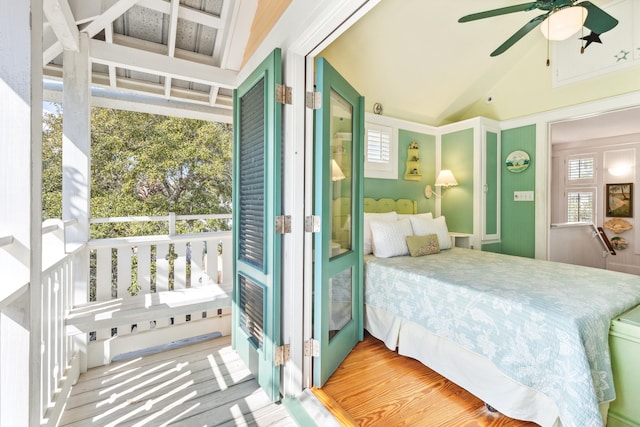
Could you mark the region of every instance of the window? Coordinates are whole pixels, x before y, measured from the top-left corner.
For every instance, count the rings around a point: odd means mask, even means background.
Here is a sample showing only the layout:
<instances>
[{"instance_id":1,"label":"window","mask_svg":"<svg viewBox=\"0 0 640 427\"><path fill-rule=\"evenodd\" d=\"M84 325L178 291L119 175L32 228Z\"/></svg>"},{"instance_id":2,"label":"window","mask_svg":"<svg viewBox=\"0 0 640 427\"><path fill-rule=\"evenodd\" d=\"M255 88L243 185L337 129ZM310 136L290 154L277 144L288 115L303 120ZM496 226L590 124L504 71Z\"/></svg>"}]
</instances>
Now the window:
<instances>
[{"instance_id":1,"label":"window","mask_svg":"<svg viewBox=\"0 0 640 427\"><path fill-rule=\"evenodd\" d=\"M365 125L365 154L364 175L368 178L397 179L398 170L397 153L397 142L396 131L393 127L367 122Z\"/></svg>"},{"instance_id":2,"label":"window","mask_svg":"<svg viewBox=\"0 0 640 427\"><path fill-rule=\"evenodd\" d=\"M595 223L596 219L595 203L596 193L596 161L596 157L594 153L583 153L569 156L568 156L565 163L566 167L565 175L566 179L565 185L566 203L566 222L590 222Z\"/></svg>"},{"instance_id":3,"label":"window","mask_svg":"<svg viewBox=\"0 0 640 427\"><path fill-rule=\"evenodd\" d=\"M567 161L567 178L573 185L577 182L592 183L595 179L595 160L593 155L584 155L579 157L569 158Z\"/></svg>"},{"instance_id":4,"label":"window","mask_svg":"<svg viewBox=\"0 0 640 427\"><path fill-rule=\"evenodd\" d=\"M582 189L578 191L567 191L567 222L594 222L595 219L594 210L595 189Z\"/></svg>"}]
</instances>

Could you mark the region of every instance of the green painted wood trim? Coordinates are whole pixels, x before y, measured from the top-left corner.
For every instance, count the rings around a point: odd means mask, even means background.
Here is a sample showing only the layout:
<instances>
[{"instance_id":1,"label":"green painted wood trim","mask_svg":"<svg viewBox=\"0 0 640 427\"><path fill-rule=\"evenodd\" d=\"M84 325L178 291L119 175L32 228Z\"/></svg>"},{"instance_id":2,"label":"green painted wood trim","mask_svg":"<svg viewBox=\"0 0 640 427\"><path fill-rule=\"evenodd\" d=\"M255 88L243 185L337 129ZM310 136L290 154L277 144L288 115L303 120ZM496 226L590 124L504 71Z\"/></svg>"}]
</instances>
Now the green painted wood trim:
<instances>
[{"instance_id":1,"label":"green painted wood trim","mask_svg":"<svg viewBox=\"0 0 640 427\"><path fill-rule=\"evenodd\" d=\"M305 426L314 427L318 426L314 419L310 416L298 399L294 397L287 397L282 400L282 403L289 414L294 420L298 426Z\"/></svg>"},{"instance_id":2,"label":"green painted wood trim","mask_svg":"<svg viewBox=\"0 0 640 427\"><path fill-rule=\"evenodd\" d=\"M443 196L441 200L441 214L446 217L446 221L450 231L466 233L473 233L474 205L474 181L475 177L474 164L474 129L470 128L442 135L441 152L441 169L451 169L459 185L445 190L443 188Z\"/></svg>"},{"instance_id":3,"label":"green painted wood trim","mask_svg":"<svg viewBox=\"0 0 640 427\"><path fill-rule=\"evenodd\" d=\"M535 191L536 135L536 128L534 124L522 127L502 131L501 178L502 193L501 198L501 231L502 253L533 258L535 257L535 202L514 202L514 191ZM524 171L520 173L513 173L507 170L505 164L507 156L515 150L524 150L529 154L531 161L530 166Z\"/></svg>"},{"instance_id":4,"label":"green painted wood trim","mask_svg":"<svg viewBox=\"0 0 640 427\"><path fill-rule=\"evenodd\" d=\"M264 111L265 131L265 196L265 207L264 218L265 224L275 224L275 217L281 214L282 162L281 138L282 134L282 106L275 101L275 85L282 83L282 72L281 49L275 49L265 59L234 92L234 112L233 199L236 204L239 200L239 161L240 137L237 131L240 127L240 114L239 99L259 82L264 79L265 101ZM257 351L259 356L257 381L273 401L279 399L280 379L280 367L273 364L273 356L275 349L281 343L281 237L275 233L274 227L264 226L264 239L265 250L264 267L260 270L249 264L238 259L239 227L233 227L234 250L234 276L233 299L235 307L239 306L239 295L236 283L239 274L244 274L262 287L264 291L263 344ZM256 351L247 341L247 335L241 330L238 310L232 310L232 344L248 367ZM239 224L239 209L233 209L233 223Z\"/></svg>"},{"instance_id":5,"label":"green painted wood trim","mask_svg":"<svg viewBox=\"0 0 640 427\"><path fill-rule=\"evenodd\" d=\"M321 93L323 107L315 111L314 164L314 215L320 216L322 223L321 229L330 231L331 204L329 187L333 184L330 177L331 141L332 136L330 129L332 117L330 109L332 91L337 94L353 107L352 137L352 185L350 193L352 197L352 249L335 257L330 257L331 245L331 232L318 233L314 234L314 336L320 344L320 357L314 358L313 379L315 387L322 386L364 334L363 327L363 251L361 242L363 241L363 168L364 162L362 152L364 145L364 99L323 57L316 60L316 90ZM351 320L334 336L329 340L329 279L347 270L351 270L353 303Z\"/></svg>"}]
</instances>

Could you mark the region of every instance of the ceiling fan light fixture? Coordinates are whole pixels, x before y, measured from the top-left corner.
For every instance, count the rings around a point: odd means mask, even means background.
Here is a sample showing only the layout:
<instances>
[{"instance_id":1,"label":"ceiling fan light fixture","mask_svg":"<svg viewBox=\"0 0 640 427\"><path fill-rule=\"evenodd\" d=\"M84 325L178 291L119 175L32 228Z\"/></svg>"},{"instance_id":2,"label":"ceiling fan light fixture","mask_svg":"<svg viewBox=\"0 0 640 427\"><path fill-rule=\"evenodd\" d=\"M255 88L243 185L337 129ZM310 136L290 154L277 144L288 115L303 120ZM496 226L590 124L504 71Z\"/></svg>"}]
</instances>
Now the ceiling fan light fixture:
<instances>
[{"instance_id":1,"label":"ceiling fan light fixture","mask_svg":"<svg viewBox=\"0 0 640 427\"><path fill-rule=\"evenodd\" d=\"M579 31L584 24L588 13L587 9L581 6L574 6L561 9L549 14L545 20L541 23L540 28L544 36L549 40L558 41L567 39Z\"/></svg>"}]
</instances>

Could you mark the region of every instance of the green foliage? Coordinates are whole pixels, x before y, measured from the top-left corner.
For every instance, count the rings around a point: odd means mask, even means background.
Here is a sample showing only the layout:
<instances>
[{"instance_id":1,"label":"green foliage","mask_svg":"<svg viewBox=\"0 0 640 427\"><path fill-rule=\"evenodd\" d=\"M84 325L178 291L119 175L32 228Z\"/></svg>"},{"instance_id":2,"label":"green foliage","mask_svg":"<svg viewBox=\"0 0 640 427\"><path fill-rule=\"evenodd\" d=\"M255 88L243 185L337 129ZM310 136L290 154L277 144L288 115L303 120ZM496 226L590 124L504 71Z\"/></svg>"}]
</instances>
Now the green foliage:
<instances>
[{"instance_id":1,"label":"green foliage","mask_svg":"<svg viewBox=\"0 0 640 427\"><path fill-rule=\"evenodd\" d=\"M57 114L45 112L43 115L43 123L42 174L43 220L62 217L62 119L60 106L57 106Z\"/></svg>"},{"instance_id":2,"label":"green foliage","mask_svg":"<svg viewBox=\"0 0 640 427\"><path fill-rule=\"evenodd\" d=\"M170 211L179 214L211 214L231 212L232 179L231 143L231 125L190 119L162 116L119 110L93 108L91 114L91 217L96 218L127 216L146 216L167 215ZM45 218L61 217L62 171L61 164L62 114L44 116L43 157L43 209ZM166 222L138 223L96 224L92 226L91 237L97 238L168 233ZM195 232L228 228L225 221L190 222L178 223L178 232Z\"/></svg>"}]
</instances>

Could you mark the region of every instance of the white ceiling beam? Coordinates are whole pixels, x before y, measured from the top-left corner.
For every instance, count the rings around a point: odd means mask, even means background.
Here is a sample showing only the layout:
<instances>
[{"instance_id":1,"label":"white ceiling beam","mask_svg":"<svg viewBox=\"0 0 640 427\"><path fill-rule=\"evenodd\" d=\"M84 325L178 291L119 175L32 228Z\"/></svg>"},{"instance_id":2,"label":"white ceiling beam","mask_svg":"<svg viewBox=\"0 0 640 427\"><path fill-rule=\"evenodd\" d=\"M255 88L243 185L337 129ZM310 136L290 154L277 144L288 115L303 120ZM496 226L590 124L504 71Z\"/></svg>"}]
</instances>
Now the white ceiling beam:
<instances>
[{"instance_id":1,"label":"white ceiling beam","mask_svg":"<svg viewBox=\"0 0 640 427\"><path fill-rule=\"evenodd\" d=\"M224 50L226 54L227 69L240 70L243 62L243 57L249 37L252 24L257 10L258 0L243 0L238 2L238 6L234 13L228 32L229 33Z\"/></svg>"},{"instance_id":2,"label":"white ceiling beam","mask_svg":"<svg viewBox=\"0 0 640 427\"><path fill-rule=\"evenodd\" d=\"M179 2L178 0L171 0L169 18L168 36L167 45L167 53L169 57L174 57L176 45L177 33L178 16ZM164 82L165 86L165 97L168 98L171 96L171 77L166 77Z\"/></svg>"},{"instance_id":3,"label":"white ceiling beam","mask_svg":"<svg viewBox=\"0 0 640 427\"><path fill-rule=\"evenodd\" d=\"M226 49L229 36L229 31L218 31L215 40L212 57L215 65L227 69L227 64L228 52ZM227 0L223 2L221 13L221 17L225 23L225 28L230 28L231 23L239 8L239 1ZM216 105L219 89L216 85L211 87L209 98L211 105Z\"/></svg>"},{"instance_id":4,"label":"white ceiling beam","mask_svg":"<svg viewBox=\"0 0 640 427\"><path fill-rule=\"evenodd\" d=\"M67 0L43 0L43 10L49 24L65 50L79 52L79 32L71 9Z\"/></svg>"},{"instance_id":5,"label":"white ceiling beam","mask_svg":"<svg viewBox=\"0 0 640 427\"><path fill-rule=\"evenodd\" d=\"M91 102L92 106L156 114L205 120L224 123L232 123L232 114L231 110L190 103L164 99L160 97L148 96L128 92L97 89L92 89ZM42 92L45 101L62 103L62 84L55 82L46 82Z\"/></svg>"},{"instance_id":6,"label":"white ceiling beam","mask_svg":"<svg viewBox=\"0 0 640 427\"><path fill-rule=\"evenodd\" d=\"M199 83L210 85L214 84L228 88L235 88L237 84L237 72L197 63L179 58L173 58L163 55L108 43L96 40L90 40L90 56L94 62L106 65L113 65L124 68Z\"/></svg>"},{"instance_id":7,"label":"white ceiling beam","mask_svg":"<svg viewBox=\"0 0 640 427\"><path fill-rule=\"evenodd\" d=\"M168 55L168 50L167 46L162 44L143 40L115 33L113 35L113 43L124 46L160 54ZM178 48L175 48L174 57L184 59L189 61L212 66L218 66L210 55L206 55Z\"/></svg>"},{"instance_id":8,"label":"white ceiling beam","mask_svg":"<svg viewBox=\"0 0 640 427\"><path fill-rule=\"evenodd\" d=\"M108 25L112 23L117 18L123 14L138 2L138 0L118 0L117 2L113 2L105 11L94 20L89 23L82 31L88 34L89 38L91 39ZM43 64L46 65L63 51L62 43L58 44L57 43L45 50L43 57Z\"/></svg>"},{"instance_id":9,"label":"white ceiling beam","mask_svg":"<svg viewBox=\"0 0 640 427\"><path fill-rule=\"evenodd\" d=\"M224 24L223 20L216 16L208 13L182 5L178 9L178 17L190 21L209 27L216 28L222 28ZM166 14L170 14L171 3L161 0L140 0L138 4L140 6Z\"/></svg>"},{"instance_id":10,"label":"white ceiling beam","mask_svg":"<svg viewBox=\"0 0 640 427\"><path fill-rule=\"evenodd\" d=\"M108 66L109 82L109 86L113 88L117 87L117 79L116 68L113 64ZM105 41L108 43L113 43L113 22L105 27Z\"/></svg>"}]
</instances>

